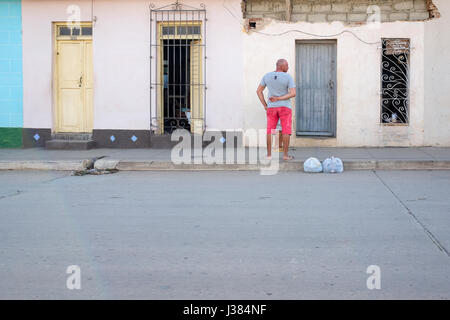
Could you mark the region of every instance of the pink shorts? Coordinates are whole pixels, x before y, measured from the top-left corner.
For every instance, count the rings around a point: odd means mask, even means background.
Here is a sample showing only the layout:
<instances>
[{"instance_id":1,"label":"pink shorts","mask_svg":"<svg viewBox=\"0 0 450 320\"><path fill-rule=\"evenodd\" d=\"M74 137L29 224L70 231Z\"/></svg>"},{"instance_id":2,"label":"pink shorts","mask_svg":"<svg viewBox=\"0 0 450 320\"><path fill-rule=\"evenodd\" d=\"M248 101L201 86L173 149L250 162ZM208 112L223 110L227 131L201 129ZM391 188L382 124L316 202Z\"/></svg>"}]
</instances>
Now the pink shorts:
<instances>
[{"instance_id":1,"label":"pink shorts","mask_svg":"<svg viewBox=\"0 0 450 320\"><path fill-rule=\"evenodd\" d=\"M267 109L267 134L276 133L276 128L279 119L281 124L282 130L282 134L291 135L292 115L292 110L287 107L271 107Z\"/></svg>"}]
</instances>

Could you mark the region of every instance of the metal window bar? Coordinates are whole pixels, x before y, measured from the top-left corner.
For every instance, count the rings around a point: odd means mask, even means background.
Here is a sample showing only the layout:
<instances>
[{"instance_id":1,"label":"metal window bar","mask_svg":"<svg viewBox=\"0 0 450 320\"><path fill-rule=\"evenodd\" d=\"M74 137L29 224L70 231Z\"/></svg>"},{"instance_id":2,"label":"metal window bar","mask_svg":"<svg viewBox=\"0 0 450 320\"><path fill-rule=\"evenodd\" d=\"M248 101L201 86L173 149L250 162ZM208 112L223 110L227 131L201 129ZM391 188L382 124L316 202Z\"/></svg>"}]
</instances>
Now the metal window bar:
<instances>
[{"instance_id":1,"label":"metal window bar","mask_svg":"<svg viewBox=\"0 0 450 320\"><path fill-rule=\"evenodd\" d=\"M150 5L150 131L158 133L169 133L178 128L183 128L193 131L192 125L200 121L203 132L206 128L206 9L204 4L200 5L201 9L181 4L178 1L170 5L155 9L154 5ZM190 57L193 47L200 47L198 57ZM197 77L193 78L191 72L191 66L195 66L202 71L196 73ZM196 106L199 111L202 107L202 112L191 113ZM160 23L162 28L167 27L170 29L161 29L161 39L159 33ZM162 67L162 76L157 73ZM200 40L196 45L192 42L196 40ZM193 106L193 102L202 105ZM198 99L192 99L193 94ZM167 71L165 64L167 60Z\"/></svg>"},{"instance_id":2,"label":"metal window bar","mask_svg":"<svg viewBox=\"0 0 450 320\"><path fill-rule=\"evenodd\" d=\"M381 72L381 124L409 124L409 104L410 100L409 89L410 63L410 54L411 50L410 43L410 39L382 39Z\"/></svg>"}]
</instances>

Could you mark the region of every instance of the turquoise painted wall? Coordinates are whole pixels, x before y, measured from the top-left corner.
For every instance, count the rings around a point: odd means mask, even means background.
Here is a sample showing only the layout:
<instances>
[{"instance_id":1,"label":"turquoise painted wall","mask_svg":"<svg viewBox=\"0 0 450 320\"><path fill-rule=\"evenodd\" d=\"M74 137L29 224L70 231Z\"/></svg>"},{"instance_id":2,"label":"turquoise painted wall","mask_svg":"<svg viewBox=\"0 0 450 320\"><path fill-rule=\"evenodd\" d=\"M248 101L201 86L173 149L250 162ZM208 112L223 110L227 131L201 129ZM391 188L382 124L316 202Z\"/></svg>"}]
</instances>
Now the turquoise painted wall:
<instances>
[{"instance_id":1,"label":"turquoise painted wall","mask_svg":"<svg viewBox=\"0 0 450 320\"><path fill-rule=\"evenodd\" d=\"M23 127L22 101L23 97L22 92L22 38L21 31L22 27L21 20L21 0L0 0L0 127Z\"/></svg>"},{"instance_id":2,"label":"turquoise painted wall","mask_svg":"<svg viewBox=\"0 0 450 320\"><path fill-rule=\"evenodd\" d=\"M11 137L11 130L1 130L5 128L23 128L23 104L22 57L22 36L21 32L22 28L21 13L21 0L0 0L0 146L18 146L20 140L21 145L22 136ZM18 133L22 130L12 130Z\"/></svg>"}]
</instances>

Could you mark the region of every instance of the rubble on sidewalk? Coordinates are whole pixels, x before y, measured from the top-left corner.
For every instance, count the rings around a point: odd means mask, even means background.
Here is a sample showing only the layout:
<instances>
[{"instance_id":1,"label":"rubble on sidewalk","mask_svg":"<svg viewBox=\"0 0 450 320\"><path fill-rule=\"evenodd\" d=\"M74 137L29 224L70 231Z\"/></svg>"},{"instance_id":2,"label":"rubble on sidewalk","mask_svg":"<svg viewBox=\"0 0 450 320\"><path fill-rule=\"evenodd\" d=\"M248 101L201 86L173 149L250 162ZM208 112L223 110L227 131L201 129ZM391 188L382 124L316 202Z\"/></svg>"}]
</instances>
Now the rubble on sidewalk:
<instances>
[{"instance_id":1,"label":"rubble on sidewalk","mask_svg":"<svg viewBox=\"0 0 450 320\"><path fill-rule=\"evenodd\" d=\"M120 171L116 169L108 170L100 170L93 168L91 169L89 169L72 171L71 176L75 176L94 175L99 175L112 174L117 172Z\"/></svg>"}]
</instances>

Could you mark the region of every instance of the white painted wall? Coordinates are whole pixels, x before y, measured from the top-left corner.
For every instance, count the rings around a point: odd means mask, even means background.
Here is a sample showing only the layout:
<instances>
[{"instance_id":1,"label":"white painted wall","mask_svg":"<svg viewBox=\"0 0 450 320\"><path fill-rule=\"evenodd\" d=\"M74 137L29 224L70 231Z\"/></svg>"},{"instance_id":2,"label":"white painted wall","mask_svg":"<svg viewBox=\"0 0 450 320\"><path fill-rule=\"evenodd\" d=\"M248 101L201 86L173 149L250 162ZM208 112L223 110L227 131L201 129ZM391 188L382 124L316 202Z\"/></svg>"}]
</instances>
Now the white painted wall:
<instances>
[{"instance_id":1,"label":"white painted wall","mask_svg":"<svg viewBox=\"0 0 450 320\"><path fill-rule=\"evenodd\" d=\"M417 146L423 145L424 113L424 22L405 22L383 23L380 28L371 29L366 26L344 26L341 22L327 23L288 23L271 21L259 31L270 34L276 34L290 30L297 30L320 35L330 35L339 33L343 30L350 30L367 42L377 42L383 37L392 37L411 38L412 49L410 65L411 66L410 85L410 127L388 127L380 125L380 73L381 51L378 45L366 45L348 33L328 39L337 39L337 138L309 138L292 136L292 144L298 146ZM280 36L267 36L250 32L244 36L244 86L250 89L245 92L244 128L264 128L266 124L266 115L255 93L260 80L265 73L274 70L276 59L285 57L290 63L289 73L295 78L295 40L320 38L293 32ZM295 120L295 107L293 116Z\"/></svg>"},{"instance_id":2,"label":"white painted wall","mask_svg":"<svg viewBox=\"0 0 450 320\"><path fill-rule=\"evenodd\" d=\"M435 0L433 1L438 8L441 14L441 18L426 22L425 25L425 126L425 145L442 146L450 146L450 96L449 92L450 80L450 1L446 0Z\"/></svg>"},{"instance_id":3,"label":"white painted wall","mask_svg":"<svg viewBox=\"0 0 450 320\"><path fill-rule=\"evenodd\" d=\"M94 81L94 129L150 129L149 85L150 81L149 38L150 1L140 0L94 0L94 14L98 18L94 25L93 46ZM207 49L207 130L241 129L243 125L242 106L243 81L242 76L242 27L224 6L239 16L240 0L219 0L206 2L208 22L206 39ZM81 9L81 21L91 20L91 0L23 0L24 102L24 127L43 128L53 128L52 73L53 63L51 21L65 21L69 15L66 10L69 5L78 5ZM198 8L202 1L185 0L181 2ZM175 2L171 1L152 1L156 8Z\"/></svg>"}]
</instances>

